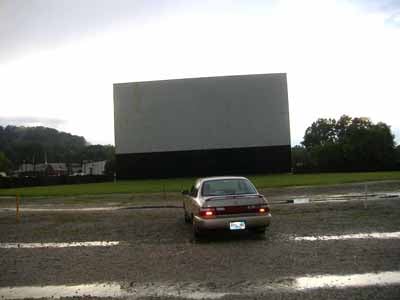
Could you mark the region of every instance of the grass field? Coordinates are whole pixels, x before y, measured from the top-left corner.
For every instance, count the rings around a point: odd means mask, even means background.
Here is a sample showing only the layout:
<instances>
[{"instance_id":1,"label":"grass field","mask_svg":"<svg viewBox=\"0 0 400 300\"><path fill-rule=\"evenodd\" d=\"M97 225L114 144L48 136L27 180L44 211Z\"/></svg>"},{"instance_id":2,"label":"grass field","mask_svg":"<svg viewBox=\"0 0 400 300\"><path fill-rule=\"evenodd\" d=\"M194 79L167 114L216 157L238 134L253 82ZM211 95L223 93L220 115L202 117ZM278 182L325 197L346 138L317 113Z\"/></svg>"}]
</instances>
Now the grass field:
<instances>
[{"instance_id":1,"label":"grass field","mask_svg":"<svg viewBox=\"0 0 400 300\"><path fill-rule=\"evenodd\" d=\"M27 197L36 196L65 196L88 195L93 195L117 193L152 193L173 192L178 192L184 189L189 189L194 182L194 178L177 178L173 179L145 180L139 180L99 183L36 187L32 187L9 189L0 189L0 196L13 196L17 194ZM334 184L358 182L388 180L400 180L400 171L392 172L374 172L352 173L331 173L309 174L284 174L248 176L256 186L258 188L268 188L294 186L319 185L330 185Z\"/></svg>"}]
</instances>

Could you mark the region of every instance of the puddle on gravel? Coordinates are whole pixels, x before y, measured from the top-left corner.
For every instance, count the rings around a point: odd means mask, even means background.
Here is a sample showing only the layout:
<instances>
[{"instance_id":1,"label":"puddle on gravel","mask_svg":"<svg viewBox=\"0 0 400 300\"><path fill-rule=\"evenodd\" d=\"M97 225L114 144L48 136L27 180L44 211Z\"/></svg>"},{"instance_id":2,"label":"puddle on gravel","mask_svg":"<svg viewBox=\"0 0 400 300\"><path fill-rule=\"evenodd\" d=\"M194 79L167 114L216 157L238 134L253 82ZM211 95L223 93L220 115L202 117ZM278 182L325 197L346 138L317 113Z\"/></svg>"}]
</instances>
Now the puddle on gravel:
<instances>
[{"instance_id":1,"label":"puddle on gravel","mask_svg":"<svg viewBox=\"0 0 400 300\"><path fill-rule=\"evenodd\" d=\"M380 286L400 284L400 271L390 271L386 272L344 275L327 275L307 276L281 280L277 280L268 284L254 283L249 282L242 287L238 286L240 293L225 292L217 291L216 284L211 285L215 288L210 288L207 283L158 283L139 284L131 283L119 283L115 282L71 285L36 286L4 287L0 288L0 299L23 299L27 297L32 299L45 298L51 298L56 299L64 297L102 297L118 298L129 297L129 299L139 299L149 297L157 297L161 298L172 297L190 299L219 299L227 296L234 295L250 296L259 293L264 293L274 291L301 291L320 288L339 288L373 286Z\"/></svg>"},{"instance_id":2,"label":"puddle on gravel","mask_svg":"<svg viewBox=\"0 0 400 300\"><path fill-rule=\"evenodd\" d=\"M349 200L339 199L327 199L325 200L314 200L313 203L340 203L349 202Z\"/></svg>"},{"instance_id":3,"label":"puddle on gravel","mask_svg":"<svg viewBox=\"0 0 400 300\"><path fill-rule=\"evenodd\" d=\"M308 198L296 198L294 199L293 200L293 204L305 204L310 202L310 199Z\"/></svg>"},{"instance_id":4,"label":"puddle on gravel","mask_svg":"<svg viewBox=\"0 0 400 300\"><path fill-rule=\"evenodd\" d=\"M314 196L310 198L304 195L302 196L296 196L295 198L287 200L287 203L299 204L316 203L338 203L347 202L355 200L360 200L364 201L371 200L380 200L391 199L400 197L400 193L396 192L390 193L381 192L377 193L359 193L337 194L328 194L322 195L324 194Z\"/></svg>"},{"instance_id":5,"label":"puddle on gravel","mask_svg":"<svg viewBox=\"0 0 400 300\"><path fill-rule=\"evenodd\" d=\"M400 232L387 232L379 233L376 232L372 233L361 233L355 234L337 235L315 236L306 236L294 237L293 239L296 241L318 241L339 240L360 239L400 239Z\"/></svg>"},{"instance_id":6,"label":"puddle on gravel","mask_svg":"<svg viewBox=\"0 0 400 300\"><path fill-rule=\"evenodd\" d=\"M80 247L106 247L119 245L121 243L118 241L89 241L87 242L74 242L52 243L0 243L0 248L6 249L21 248L57 248Z\"/></svg>"},{"instance_id":7,"label":"puddle on gravel","mask_svg":"<svg viewBox=\"0 0 400 300\"><path fill-rule=\"evenodd\" d=\"M214 292L204 290L195 290L196 287L192 287L188 286L179 288L177 285L134 285L127 287L118 283L96 283L94 284L78 285L70 286L66 285L50 286L34 286L10 287L0 288L0 299L22 299L26 297L37 299L38 298L51 298L56 299L64 297L82 297L86 296L95 297L110 297L114 298L129 297L130 299L134 299L146 297L179 297L187 299L218 299L224 297L228 293Z\"/></svg>"},{"instance_id":8,"label":"puddle on gravel","mask_svg":"<svg viewBox=\"0 0 400 300\"><path fill-rule=\"evenodd\" d=\"M384 198L382 199L389 198L398 198L400 197L400 193L386 193L388 194L381 195L380 198Z\"/></svg>"},{"instance_id":9,"label":"puddle on gravel","mask_svg":"<svg viewBox=\"0 0 400 300\"><path fill-rule=\"evenodd\" d=\"M295 280L294 287L300 290L308 289L325 288L343 288L352 287L375 286L391 285L396 284L400 284L400 271L388 271L390 272L372 273L359 274L347 275L328 275L312 276L300 277Z\"/></svg>"}]
</instances>

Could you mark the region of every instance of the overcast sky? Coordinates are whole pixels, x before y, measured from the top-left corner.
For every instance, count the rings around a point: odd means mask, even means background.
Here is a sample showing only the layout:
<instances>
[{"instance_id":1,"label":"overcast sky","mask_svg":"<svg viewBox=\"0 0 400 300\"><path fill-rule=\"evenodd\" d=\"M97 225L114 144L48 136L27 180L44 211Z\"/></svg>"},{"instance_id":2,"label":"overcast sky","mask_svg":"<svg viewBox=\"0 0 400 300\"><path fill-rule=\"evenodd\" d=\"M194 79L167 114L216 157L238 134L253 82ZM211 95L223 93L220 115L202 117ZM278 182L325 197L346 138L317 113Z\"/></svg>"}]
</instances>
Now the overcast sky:
<instances>
[{"instance_id":1,"label":"overcast sky","mask_svg":"<svg viewBox=\"0 0 400 300\"><path fill-rule=\"evenodd\" d=\"M302 139L305 129L319 117L339 118L342 114L370 117L374 122L383 121L391 126L400 143L400 0L282 1L197 1L47 0L0 0L0 125L42 125L84 136L91 143L114 144L113 107L112 83L123 82L209 76L287 72L288 83L292 144L298 144Z\"/></svg>"}]
</instances>

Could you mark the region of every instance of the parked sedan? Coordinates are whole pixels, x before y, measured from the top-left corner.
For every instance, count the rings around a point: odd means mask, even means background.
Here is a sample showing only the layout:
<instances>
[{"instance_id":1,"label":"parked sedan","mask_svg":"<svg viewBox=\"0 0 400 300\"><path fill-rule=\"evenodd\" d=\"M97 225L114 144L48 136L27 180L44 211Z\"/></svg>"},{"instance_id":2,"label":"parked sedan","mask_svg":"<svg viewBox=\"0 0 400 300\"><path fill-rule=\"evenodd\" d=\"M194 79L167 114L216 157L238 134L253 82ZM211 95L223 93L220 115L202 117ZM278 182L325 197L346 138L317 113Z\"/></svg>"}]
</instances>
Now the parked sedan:
<instances>
[{"instance_id":1,"label":"parked sedan","mask_svg":"<svg viewBox=\"0 0 400 300\"><path fill-rule=\"evenodd\" d=\"M210 177L198 179L189 191L183 191L184 198L183 203L185 221L193 223L193 233L196 238L207 230L218 229L224 229L232 231L237 231L249 229L259 233L265 233L266 227L271 223L271 215L269 206L267 200L263 195L259 194L253 184L246 177Z\"/></svg>"}]
</instances>

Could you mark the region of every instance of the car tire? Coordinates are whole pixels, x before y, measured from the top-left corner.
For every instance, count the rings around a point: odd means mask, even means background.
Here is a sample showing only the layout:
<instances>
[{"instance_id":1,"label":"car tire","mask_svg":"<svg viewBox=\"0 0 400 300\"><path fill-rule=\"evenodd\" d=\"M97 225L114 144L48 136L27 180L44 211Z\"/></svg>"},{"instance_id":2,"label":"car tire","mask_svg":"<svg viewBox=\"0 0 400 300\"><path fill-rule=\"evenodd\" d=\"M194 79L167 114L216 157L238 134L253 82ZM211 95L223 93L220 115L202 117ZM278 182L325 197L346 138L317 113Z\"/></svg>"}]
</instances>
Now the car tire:
<instances>
[{"instance_id":1,"label":"car tire","mask_svg":"<svg viewBox=\"0 0 400 300\"><path fill-rule=\"evenodd\" d=\"M197 240L201 238L203 234L202 235L202 231L196 226L193 215L192 217L192 226L193 236L194 240Z\"/></svg>"},{"instance_id":2,"label":"car tire","mask_svg":"<svg viewBox=\"0 0 400 300\"><path fill-rule=\"evenodd\" d=\"M184 207L184 219L185 223L190 223L191 220L188 214L187 213L186 209Z\"/></svg>"}]
</instances>

